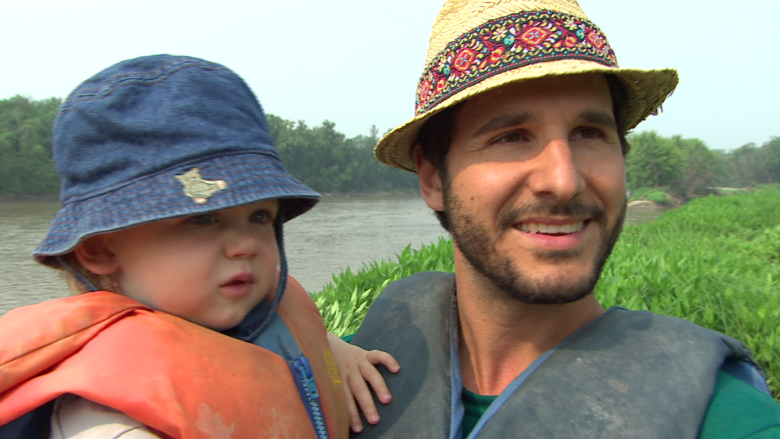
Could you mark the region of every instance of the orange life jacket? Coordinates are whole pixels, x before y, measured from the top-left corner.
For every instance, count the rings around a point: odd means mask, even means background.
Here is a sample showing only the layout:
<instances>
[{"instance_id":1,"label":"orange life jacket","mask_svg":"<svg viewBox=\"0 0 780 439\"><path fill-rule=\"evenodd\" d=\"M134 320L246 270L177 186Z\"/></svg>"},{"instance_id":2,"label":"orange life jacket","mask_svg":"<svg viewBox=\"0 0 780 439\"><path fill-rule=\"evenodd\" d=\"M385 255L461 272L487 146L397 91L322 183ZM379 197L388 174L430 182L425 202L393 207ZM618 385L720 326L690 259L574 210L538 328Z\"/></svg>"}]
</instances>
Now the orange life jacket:
<instances>
[{"instance_id":1,"label":"orange life jacket","mask_svg":"<svg viewBox=\"0 0 780 439\"><path fill-rule=\"evenodd\" d=\"M315 432L286 360L269 350L227 336L166 313L153 310L129 298L109 292L100 291L19 308L8 312L0 322L0 426L5 424L64 394L73 394L120 411L170 438L256 438L261 437L314 438ZM341 381L328 345L325 329L316 307L309 296L295 280L288 277L288 286L277 311L311 364L330 438L344 438L348 436L349 424Z\"/></svg>"}]
</instances>

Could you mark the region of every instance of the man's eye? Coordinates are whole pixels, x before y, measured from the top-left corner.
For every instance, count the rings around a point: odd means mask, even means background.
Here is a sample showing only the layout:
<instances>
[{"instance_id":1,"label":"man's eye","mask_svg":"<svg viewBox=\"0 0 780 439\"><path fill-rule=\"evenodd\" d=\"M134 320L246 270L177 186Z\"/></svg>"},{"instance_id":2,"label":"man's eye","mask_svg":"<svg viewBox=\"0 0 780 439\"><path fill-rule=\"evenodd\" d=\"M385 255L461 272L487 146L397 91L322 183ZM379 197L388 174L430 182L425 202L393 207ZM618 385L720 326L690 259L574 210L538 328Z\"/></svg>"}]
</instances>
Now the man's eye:
<instances>
[{"instance_id":1,"label":"man's eye","mask_svg":"<svg viewBox=\"0 0 780 439\"><path fill-rule=\"evenodd\" d=\"M200 225L207 225L215 223L217 220L215 214L204 214L192 216L188 218L188 222L193 224Z\"/></svg>"},{"instance_id":2,"label":"man's eye","mask_svg":"<svg viewBox=\"0 0 780 439\"><path fill-rule=\"evenodd\" d=\"M581 139L596 139L604 137L604 133L600 129L593 127L582 127L575 131L572 137L576 140Z\"/></svg>"},{"instance_id":3,"label":"man's eye","mask_svg":"<svg viewBox=\"0 0 780 439\"><path fill-rule=\"evenodd\" d=\"M502 144L500 143L514 143L523 141L527 140L525 135L521 132L517 131L511 132L496 138L492 143Z\"/></svg>"},{"instance_id":4,"label":"man's eye","mask_svg":"<svg viewBox=\"0 0 780 439\"><path fill-rule=\"evenodd\" d=\"M262 224L268 224L274 222L274 217L271 213L264 210L260 210L253 213L250 218L251 222Z\"/></svg>"}]
</instances>

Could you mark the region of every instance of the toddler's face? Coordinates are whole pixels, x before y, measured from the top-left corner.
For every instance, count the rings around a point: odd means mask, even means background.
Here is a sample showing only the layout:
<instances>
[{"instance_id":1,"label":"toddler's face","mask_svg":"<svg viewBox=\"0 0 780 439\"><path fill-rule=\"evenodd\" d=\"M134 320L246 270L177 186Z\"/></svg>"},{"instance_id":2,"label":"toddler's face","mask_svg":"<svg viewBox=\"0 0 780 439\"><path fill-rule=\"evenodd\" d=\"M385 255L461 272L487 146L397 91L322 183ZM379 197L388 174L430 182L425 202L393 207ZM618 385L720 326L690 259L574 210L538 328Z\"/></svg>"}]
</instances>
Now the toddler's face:
<instances>
[{"instance_id":1,"label":"toddler's face","mask_svg":"<svg viewBox=\"0 0 780 439\"><path fill-rule=\"evenodd\" d=\"M268 295L275 284L278 254L273 223L279 208L278 200L269 200L204 214L159 221L104 235L106 248L114 255L117 269L111 277L119 284L121 293L153 308L171 313L212 329L223 330L237 325L255 305Z\"/></svg>"}]
</instances>

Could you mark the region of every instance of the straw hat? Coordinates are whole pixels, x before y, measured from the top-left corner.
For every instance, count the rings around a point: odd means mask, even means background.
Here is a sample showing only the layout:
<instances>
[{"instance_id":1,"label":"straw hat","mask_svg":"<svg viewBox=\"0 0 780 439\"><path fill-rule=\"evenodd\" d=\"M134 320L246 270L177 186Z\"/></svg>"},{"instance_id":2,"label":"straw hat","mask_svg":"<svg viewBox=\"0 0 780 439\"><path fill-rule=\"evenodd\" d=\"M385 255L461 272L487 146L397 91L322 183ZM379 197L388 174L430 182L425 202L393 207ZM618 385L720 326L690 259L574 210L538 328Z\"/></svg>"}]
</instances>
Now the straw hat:
<instances>
[{"instance_id":1,"label":"straw hat","mask_svg":"<svg viewBox=\"0 0 780 439\"><path fill-rule=\"evenodd\" d=\"M626 118L622 130L628 131L655 112L677 85L678 77L674 69L644 70L619 68L615 55L604 34L588 18L575 0L447 0L434 23L424 70L417 88L414 118L394 129L381 139L375 149L376 158L391 167L415 171L411 150L420 129L429 117L470 97L512 82L549 76L579 74L593 72L609 73L618 77L626 91Z\"/></svg>"}]
</instances>

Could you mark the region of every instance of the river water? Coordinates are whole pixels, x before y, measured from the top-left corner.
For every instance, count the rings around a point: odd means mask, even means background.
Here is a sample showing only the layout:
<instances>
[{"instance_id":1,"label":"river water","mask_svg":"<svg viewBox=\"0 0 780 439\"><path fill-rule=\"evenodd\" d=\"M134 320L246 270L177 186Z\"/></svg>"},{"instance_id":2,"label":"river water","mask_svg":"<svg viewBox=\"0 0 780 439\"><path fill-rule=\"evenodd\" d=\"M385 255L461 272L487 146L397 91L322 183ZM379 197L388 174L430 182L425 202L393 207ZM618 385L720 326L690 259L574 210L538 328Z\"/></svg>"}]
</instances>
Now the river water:
<instances>
[{"instance_id":1,"label":"river water","mask_svg":"<svg viewBox=\"0 0 780 439\"><path fill-rule=\"evenodd\" d=\"M355 271L373 260L392 259L409 244L416 248L434 241L446 234L420 197L373 197L325 198L310 212L285 224L285 242L291 274L309 291L318 291L337 273L349 266ZM0 203L0 316L12 308L68 295L68 291L56 271L35 263L29 255L45 234L59 206L56 202L30 202L26 203ZM660 211L629 211L627 223L647 221L658 216Z\"/></svg>"}]
</instances>

